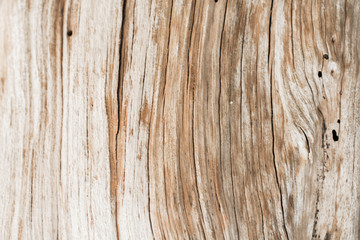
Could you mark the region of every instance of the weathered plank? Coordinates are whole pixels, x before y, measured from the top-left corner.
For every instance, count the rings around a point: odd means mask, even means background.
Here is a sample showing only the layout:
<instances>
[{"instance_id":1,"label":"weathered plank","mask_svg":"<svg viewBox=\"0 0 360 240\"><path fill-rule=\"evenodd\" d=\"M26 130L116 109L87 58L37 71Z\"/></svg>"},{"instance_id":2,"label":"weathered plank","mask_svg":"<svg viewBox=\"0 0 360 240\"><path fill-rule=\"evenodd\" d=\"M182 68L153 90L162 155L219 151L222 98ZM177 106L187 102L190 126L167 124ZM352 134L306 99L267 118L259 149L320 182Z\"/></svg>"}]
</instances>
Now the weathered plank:
<instances>
[{"instance_id":1,"label":"weathered plank","mask_svg":"<svg viewBox=\"0 0 360 240\"><path fill-rule=\"evenodd\" d=\"M360 138L359 60L360 4L357 0L309 1L171 0L114 0L108 1L54 0L0 1L0 239L298 239L359 239L359 176Z\"/></svg>"}]
</instances>

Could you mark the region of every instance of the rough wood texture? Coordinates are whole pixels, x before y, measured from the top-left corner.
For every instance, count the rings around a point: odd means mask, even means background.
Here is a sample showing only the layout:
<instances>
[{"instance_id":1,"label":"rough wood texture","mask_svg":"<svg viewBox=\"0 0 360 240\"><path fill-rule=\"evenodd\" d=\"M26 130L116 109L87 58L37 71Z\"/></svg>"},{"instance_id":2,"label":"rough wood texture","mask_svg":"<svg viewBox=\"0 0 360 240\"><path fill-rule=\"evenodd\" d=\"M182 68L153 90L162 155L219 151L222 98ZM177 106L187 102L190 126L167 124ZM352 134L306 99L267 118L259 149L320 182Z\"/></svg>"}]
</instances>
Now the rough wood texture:
<instances>
[{"instance_id":1,"label":"rough wood texture","mask_svg":"<svg viewBox=\"0 0 360 240\"><path fill-rule=\"evenodd\" d=\"M305 1L177 0L24 0L0 1L0 239L326 239L360 239L360 199L360 2L356 0Z\"/></svg>"}]
</instances>

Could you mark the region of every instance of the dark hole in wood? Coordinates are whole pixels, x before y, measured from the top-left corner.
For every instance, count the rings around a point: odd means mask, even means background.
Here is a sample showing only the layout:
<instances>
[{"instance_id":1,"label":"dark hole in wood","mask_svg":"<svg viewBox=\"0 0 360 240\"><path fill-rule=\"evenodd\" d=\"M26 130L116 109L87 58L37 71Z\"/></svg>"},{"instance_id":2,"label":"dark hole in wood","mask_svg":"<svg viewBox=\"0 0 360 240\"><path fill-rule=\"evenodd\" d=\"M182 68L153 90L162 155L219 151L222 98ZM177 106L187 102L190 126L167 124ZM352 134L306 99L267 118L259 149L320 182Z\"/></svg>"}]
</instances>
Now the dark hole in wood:
<instances>
[{"instance_id":1,"label":"dark hole in wood","mask_svg":"<svg viewBox=\"0 0 360 240\"><path fill-rule=\"evenodd\" d=\"M334 141L338 141L339 139L339 138L335 130L332 130L332 134L333 138Z\"/></svg>"},{"instance_id":2,"label":"dark hole in wood","mask_svg":"<svg viewBox=\"0 0 360 240\"><path fill-rule=\"evenodd\" d=\"M339 120L338 118L337 123L340 123L340 119Z\"/></svg>"},{"instance_id":3,"label":"dark hole in wood","mask_svg":"<svg viewBox=\"0 0 360 240\"><path fill-rule=\"evenodd\" d=\"M329 59L329 58L328 54L324 54L323 57L325 59Z\"/></svg>"},{"instance_id":4,"label":"dark hole in wood","mask_svg":"<svg viewBox=\"0 0 360 240\"><path fill-rule=\"evenodd\" d=\"M325 240L331 240L331 235L328 231L325 236Z\"/></svg>"},{"instance_id":5,"label":"dark hole in wood","mask_svg":"<svg viewBox=\"0 0 360 240\"><path fill-rule=\"evenodd\" d=\"M318 77L321 78L322 76L322 72L320 70L318 73Z\"/></svg>"},{"instance_id":6,"label":"dark hole in wood","mask_svg":"<svg viewBox=\"0 0 360 240\"><path fill-rule=\"evenodd\" d=\"M218 2L218 0L215 0L215 2Z\"/></svg>"},{"instance_id":7,"label":"dark hole in wood","mask_svg":"<svg viewBox=\"0 0 360 240\"><path fill-rule=\"evenodd\" d=\"M72 36L73 32L71 30L67 32L68 37L69 36Z\"/></svg>"}]
</instances>

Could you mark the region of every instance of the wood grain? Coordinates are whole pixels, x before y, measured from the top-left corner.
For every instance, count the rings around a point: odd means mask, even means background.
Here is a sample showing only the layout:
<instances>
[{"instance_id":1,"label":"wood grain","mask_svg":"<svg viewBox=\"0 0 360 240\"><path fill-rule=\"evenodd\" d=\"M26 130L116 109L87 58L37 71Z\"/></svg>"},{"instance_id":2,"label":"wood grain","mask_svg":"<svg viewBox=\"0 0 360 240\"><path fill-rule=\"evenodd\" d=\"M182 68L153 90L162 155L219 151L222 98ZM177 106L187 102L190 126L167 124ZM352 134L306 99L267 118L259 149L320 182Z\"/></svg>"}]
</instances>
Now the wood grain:
<instances>
[{"instance_id":1,"label":"wood grain","mask_svg":"<svg viewBox=\"0 0 360 240\"><path fill-rule=\"evenodd\" d=\"M326 239L360 239L360 193L360 90L358 84L360 80L360 2L353 0L312 1L306 0L279 1L201 0L88 0L50 0L0 1L0 239Z\"/></svg>"}]
</instances>

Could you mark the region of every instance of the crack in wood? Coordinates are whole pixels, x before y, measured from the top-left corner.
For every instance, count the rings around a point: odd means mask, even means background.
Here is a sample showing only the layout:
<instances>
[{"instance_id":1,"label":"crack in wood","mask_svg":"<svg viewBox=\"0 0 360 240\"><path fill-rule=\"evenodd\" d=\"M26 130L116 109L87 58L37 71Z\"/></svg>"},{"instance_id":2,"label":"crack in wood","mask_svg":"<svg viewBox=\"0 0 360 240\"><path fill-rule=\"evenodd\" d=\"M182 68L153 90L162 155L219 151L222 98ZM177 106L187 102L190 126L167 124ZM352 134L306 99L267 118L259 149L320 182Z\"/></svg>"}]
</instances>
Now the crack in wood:
<instances>
[{"instance_id":1,"label":"crack in wood","mask_svg":"<svg viewBox=\"0 0 360 240\"><path fill-rule=\"evenodd\" d=\"M115 219L116 227L117 239L120 239L120 232L118 219L117 214L118 216L118 201L119 197L118 188L119 181L118 170L118 161L119 163L118 155L118 151L119 137L121 121L121 111L123 92L123 80L124 82L123 70L122 68L124 67L123 63L124 33L126 14L127 0L123 0L122 9L122 18L120 34L119 58L118 80L117 91L117 104L118 108L117 123L117 129L115 139L115 167L115 176L111 176L111 179L116 181L112 185L113 188L116 188L115 193L116 198L115 203Z\"/></svg>"},{"instance_id":2,"label":"crack in wood","mask_svg":"<svg viewBox=\"0 0 360 240\"><path fill-rule=\"evenodd\" d=\"M273 103L273 92L272 71L272 66L270 69L270 82L271 112L271 119L272 139L272 151L274 167L277 186L278 186L280 197L280 201L283 220L283 226L286 237L289 240L289 237L286 225L286 221L284 207L283 205L282 192L279 180L278 173L276 165L275 146L274 118ZM271 42L271 36L272 16L273 6L274 0L272 0L271 3L270 11L269 28L269 40L268 47L269 45L268 52L268 65L269 63L271 67L272 65L273 64L270 64Z\"/></svg>"}]
</instances>

